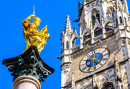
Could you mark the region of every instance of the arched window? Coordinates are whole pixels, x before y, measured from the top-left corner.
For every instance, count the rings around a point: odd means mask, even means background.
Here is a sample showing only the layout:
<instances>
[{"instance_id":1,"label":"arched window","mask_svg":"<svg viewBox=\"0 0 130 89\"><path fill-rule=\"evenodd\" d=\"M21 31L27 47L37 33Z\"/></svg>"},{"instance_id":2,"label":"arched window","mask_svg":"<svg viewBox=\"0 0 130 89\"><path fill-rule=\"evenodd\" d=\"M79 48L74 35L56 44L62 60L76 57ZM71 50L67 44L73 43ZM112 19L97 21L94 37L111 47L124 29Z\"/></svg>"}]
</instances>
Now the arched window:
<instances>
[{"instance_id":1,"label":"arched window","mask_svg":"<svg viewBox=\"0 0 130 89\"><path fill-rule=\"evenodd\" d=\"M97 19L97 20L100 24L100 15L99 10L94 9L93 8L91 17L92 19L92 26L94 27L96 19Z\"/></svg>"},{"instance_id":2,"label":"arched window","mask_svg":"<svg viewBox=\"0 0 130 89\"><path fill-rule=\"evenodd\" d=\"M104 84L103 89L115 89L115 88L113 84L114 83L108 82Z\"/></svg>"},{"instance_id":3,"label":"arched window","mask_svg":"<svg viewBox=\"0 0 130 89\"><path fill-rule=\"evenodd\" d=\"M105 27L106 31L106 32L112 30L114 30L114 26L113 23L109 22L111 23L107 23Z\"/></svg>"},{"instance_id":4,"label":"arched window","mask_svg":"<svg viewBox=\"0 0 130 89\"><path fill-rule=\"evenodd\" d=\"M66 45L67 50L69 47L69 42L67 40Z\"/></svg>"},{"instance_id":5,"label":"arched window","mask_svg":"<svg viewBox=\"0 0 130 89\"><path fill-rule=\"evenodd\" d=\"M102 29L98 28L96 28L94 32L94 35L95 37L101 35L102 33Z\"/></svg>"},{"instance_id":6,"label":"arched window","mask_svg":"<svg viewBox=\"0 0 130 89\"><path fill-rule=\"evenodd\" d=\"M96 16L92 15L92 23L93 27L95 24L95 17Z\"/></svg>"},{"instance_id":7,"label":"arched window","mask_svg":"<svg viewBox=\"0 0 130 89\"><path fill-rule=\"evenodd\" d=\"M85 35L83 37L83 41L85 41L90 38L91 38L91 34L89 33L85 33Z\"/></svg>"},{"instance_id":8,"label":"arched window","mask_svg":"<svg viewBox=\"0 0 130 89\"><path fill-rule=\"evenodd\" d=\"M120 24L122 24L123 23L121 15L119 18L120 20Z\"/></svg>"},{"instance_id":9,"label":"arched window","mask_svg":"<svg viewBox=\"0 0 130 89\"><path fill-rule=\"evenodd\" d=\"M98 12L96 15L96 20L97 18L100 24L100 14Z\"/></svg>"},{"instance_id":10,"label":"arched window","mask_svg":"<svg viewBox=\"0 0 130 89\"><path fill-rule=\"evenodd\" d=\"M114 16L114 12L113 14L114 10L113 12L114 9L112 7L108 7L107 10L106 14L108 18L111 18L111 20Z\"/></svg>"},{"instance_id":11,"label":"arched window","mask_svg":"<svg viewBox=\"0 0 130 89\"><path fill-rule=\"evenodd\" d=\"M108 22L110 23L107 23L105 27L106 33L105 33L107 37L110 36L112 36L114 33L114 26L112 22Z\"/></svg>"},{"instance_id":12,"label":"arched window","mask_svg":"<svg viewBox=\"0 0 130 89\"><path fill-rule=\"evenodd\" d=\"M79 45L80 43L80 38L75 38L72 42L72 46L74 47Z\"/></svg>"}]
</instances>

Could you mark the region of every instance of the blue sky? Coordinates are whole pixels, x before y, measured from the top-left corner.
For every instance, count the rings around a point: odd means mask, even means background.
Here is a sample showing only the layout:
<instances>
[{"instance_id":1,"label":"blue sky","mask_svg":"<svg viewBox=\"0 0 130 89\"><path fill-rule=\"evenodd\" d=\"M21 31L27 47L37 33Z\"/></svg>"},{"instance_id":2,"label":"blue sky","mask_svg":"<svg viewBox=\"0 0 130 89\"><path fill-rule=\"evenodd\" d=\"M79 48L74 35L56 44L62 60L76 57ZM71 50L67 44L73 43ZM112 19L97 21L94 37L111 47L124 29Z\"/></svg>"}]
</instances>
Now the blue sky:
<instances>
[{"instance_id":1,"label":"blue sky","mask_svg":"<svg viewBox=\"0 0 130 89\"><path fill-rule=\"evenodd\" d=\"M45 79L45 82L42 82L41 85L41 89L60 89L61 79L61 77L60 72L61 74L60 67L60 60L56 58L56 56L60 56L60 35L65 26L66 16L66 15L70 15L71 25L72 23L72 28L77 27L78 27L78 24L73 22L72 21L78 18L78 0L1 0L0 5L0 39L1 37L0 44L1 49L0 52L0 80L1 78L0 84L1 88L0 89L12 89L13 79L10 72L9 72L7 67L3 65L2 64L2 60L5 59L11 58L19 55L23 52L25 45L25 41L23 37L22 30L22 20L23 20L28 16L32 14L33 14L33 4L35 4L35 11L36 17L40 17L41 21L41 26L40 24L39 30L40 30L47 25L48 25L48 33L49 33L51 37L52 38L48 39L47 43L44 48L40 55L43 60L50 66L54 68L55 70L54 74L47 76L49 77ZM130 1L128 0L127 0L129 8L130 8ZM80 1L84 1L82 0L80 0Z\"/></svg>"},{"instance_id":2,"label":"blue sky","mask_svg":"<svg viewBox=\"0 0 130 89\"><path fill-rule=\"evenodd\" d=\"M23 52L25 45L25 41L23 37L22 30L22 20L23 20L28 16L32 14L33 14L33 4L35 4L35 13L37 18L38 16L41 20L41 23L39 27L39 31L40 30L47 25L48 25L48 32L52 38L48 39L47 43L42 51L40 55L41 57L47 64L55 69L55 72L51 75L47 76L49 77L45 79L45 82L42 82L41 85L41 89L60 89L61 79L61 77L60 72L61 74L60 65L60 60L56 58L56 56L60 56L60 35L65 26L66 16L66 15L70 15L71 17L70 16L71 21L72 21L78 18L78 0L32 0L2 0L0 4L1 4L0 7L1 8L0 13L1 20L0 21L0 39L1 37L0 44L1 49L0 54L0 80L1 78L0 84L1 88L0 89L12 89L13 79L10 72L9 72L7 67L3 65L2 64L2 60L5 59L11 58L19 55ZM72 28L78 26L77 23L73 23L72 26L73 24Z\"/></svg>"}]
</instances>

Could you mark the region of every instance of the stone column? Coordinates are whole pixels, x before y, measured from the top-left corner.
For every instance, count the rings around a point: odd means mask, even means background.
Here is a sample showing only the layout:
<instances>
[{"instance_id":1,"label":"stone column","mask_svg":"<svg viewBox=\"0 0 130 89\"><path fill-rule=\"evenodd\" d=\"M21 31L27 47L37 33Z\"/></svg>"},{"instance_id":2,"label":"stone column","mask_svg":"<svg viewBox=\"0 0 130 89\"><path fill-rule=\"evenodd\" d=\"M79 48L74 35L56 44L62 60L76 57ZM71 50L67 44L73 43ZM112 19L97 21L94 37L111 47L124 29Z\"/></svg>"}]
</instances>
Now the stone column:
<instances>
[{"instance_id":1,"label":"stone column","mask_svg":"<svg viewBox=\"0 0 130 89\"><path fill-rule=\"evenodd\" d=\"M25 76L21 76L15 79L13 83L13 89L41 89L41 85L39 81L35 78L31 76L29 76L23 75Z\"/></svg>"},{"instance_id":2,"label":"stone column","mask_svg":"<svg viewBox=\"0 0 130 89\"><path fill-rule=\"evenodd\" d=\"M41 58L36 47L35 46L31 46L29 49L20 55L16 57L8 59L3 60L2 64L3 64L8 67L8 70L13 73L11 74L14 78L13 79L14 83L13 81L13 89L41 89L41 85L40 82L44 81L44 78L47 78L48 75L53 73L54 71L54 69L47 65Z\"/></svg>"}]
</instances>

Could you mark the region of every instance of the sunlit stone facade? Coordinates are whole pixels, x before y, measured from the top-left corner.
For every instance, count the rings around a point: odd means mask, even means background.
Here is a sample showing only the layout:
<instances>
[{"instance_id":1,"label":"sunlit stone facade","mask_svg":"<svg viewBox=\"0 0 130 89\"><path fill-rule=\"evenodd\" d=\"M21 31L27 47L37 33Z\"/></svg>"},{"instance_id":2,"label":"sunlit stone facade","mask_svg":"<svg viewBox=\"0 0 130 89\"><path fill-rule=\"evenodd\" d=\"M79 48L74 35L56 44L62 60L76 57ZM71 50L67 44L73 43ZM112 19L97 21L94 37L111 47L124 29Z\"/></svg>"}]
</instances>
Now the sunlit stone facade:
<instances>
[{"instance_id":1,"label":"sunlit stone facade","mask_svg":"<svg viewBox=\"0 0 130 89\"><path fill-rule=\"evenodd\" d=\"M130 24L129 13L128 9L127 2L126 0L122 1L123 0L84 0L83 2L79 2L78 11L78 19L77 19L73 21L78 22L79 28L79 32L77 32L76 28L71 28L71 23L68 15L67 15L66 19L65 29L62 30L61 39L61 58L60 56L61 64L61 89L130 89ZM108 53L104 53L108 51L110 52Z\"/></svg>"}]
</instances>

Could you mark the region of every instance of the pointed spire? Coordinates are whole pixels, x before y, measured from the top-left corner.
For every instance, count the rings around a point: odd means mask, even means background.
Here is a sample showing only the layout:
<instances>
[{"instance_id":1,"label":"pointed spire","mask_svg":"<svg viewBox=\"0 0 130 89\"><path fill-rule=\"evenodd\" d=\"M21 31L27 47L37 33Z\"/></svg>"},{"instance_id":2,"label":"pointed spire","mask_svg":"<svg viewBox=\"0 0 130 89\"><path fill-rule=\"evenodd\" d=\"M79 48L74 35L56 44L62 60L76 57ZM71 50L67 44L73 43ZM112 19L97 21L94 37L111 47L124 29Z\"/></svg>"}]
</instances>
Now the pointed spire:
<instances>
[{"instance_id":1,"label":"pointed spire","mask_svg":"<svg viewBox=\"0 0 130 89\"><path fill-rule=\"evenodd\" d=\"M65 29L68 30L66 29L70 30L71 28L71 24L69 18L71 16L67 15L66 20Z\"/></svg>"},{"instance_id":2,"label":"pointed spire","mask_svg":"<svg viewBox=\"0 0 130 89\"><path fill-rule=\"evenodd\" d=\"M66 19L69 20L69 17L71 16L67 15Z\"/></svg>"},{"instance_id":3,"label":"pointed spire","mask_svg":"<svg viewBox=\"0 0 130 89\"><path fill-rule=\"evenodd\" d=\"M129 13L128 8L127 2L128 1L124 0L125 8L126 6L127 13Z\"/></svg>"}]
</instances>

